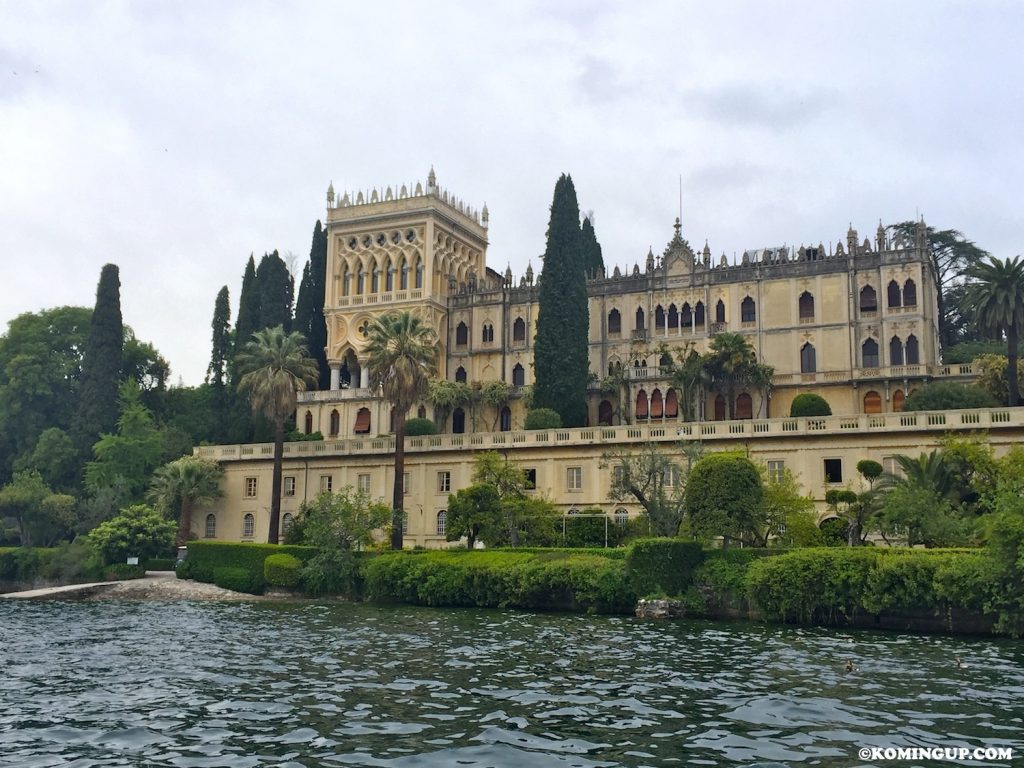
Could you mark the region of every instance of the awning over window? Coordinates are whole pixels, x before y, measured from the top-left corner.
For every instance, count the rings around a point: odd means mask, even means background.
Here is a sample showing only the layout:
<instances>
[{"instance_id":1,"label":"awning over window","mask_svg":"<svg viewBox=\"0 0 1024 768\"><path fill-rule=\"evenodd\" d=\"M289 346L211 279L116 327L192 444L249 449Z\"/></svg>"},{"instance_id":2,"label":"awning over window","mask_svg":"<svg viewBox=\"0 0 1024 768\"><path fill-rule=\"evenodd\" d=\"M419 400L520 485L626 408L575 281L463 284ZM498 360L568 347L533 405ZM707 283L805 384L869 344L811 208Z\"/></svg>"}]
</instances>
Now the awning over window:
<instances>
[{"instance_id":1,"label":"awning over window","mask_svg":"<svg viewBox=\"0 0 1024 768\"><path fill-rule=\"evenodd\" d=\"M650 402L650 416L653 418L661 418L663 414L663 403L661 391L657 389L655 389L652 394Z\"/></svg>"},{"instance_id":2,"label":"awning over window","mask_svg":"<svg viewBox=\"0 0 1024 768\"><path fill-rule=\"evenodd\" d=\"M648 399L645 391L641 389L636 398L635 416L638 418L646 418L648 415Z\"/></svg>"},{"instance_id":3,"label":"awning over window","mask_svg":"<svg viewBox=\"0 0 1024 768\"><path fill-rule=\"evenodd\" d=\"M361 408L357 414L354 430L355 434L367 434L370 432L371 422L369 409L365 408Z\"/></svg>"}]
</instances>

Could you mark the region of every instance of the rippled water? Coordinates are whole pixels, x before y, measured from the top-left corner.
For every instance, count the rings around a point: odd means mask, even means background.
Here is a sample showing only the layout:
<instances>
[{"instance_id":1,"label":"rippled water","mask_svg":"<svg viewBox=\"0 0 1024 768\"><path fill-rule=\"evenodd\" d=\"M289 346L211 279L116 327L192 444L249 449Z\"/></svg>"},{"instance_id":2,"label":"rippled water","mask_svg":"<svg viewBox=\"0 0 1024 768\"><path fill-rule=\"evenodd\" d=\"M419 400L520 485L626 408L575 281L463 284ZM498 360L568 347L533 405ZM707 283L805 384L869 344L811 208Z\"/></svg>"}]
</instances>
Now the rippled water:
<instances>
[{"instance_id":1,"label":"rippled water","mask_svg":"<svg viewBox=\"0 0 1024 768\"><path fill-rule=\"evenodd\" d=\"M700 622L648 623L632 619L334 604L109 602L0 603L0 764L23 766L394 766L498 766L857 765L861 745L1010 746L1024 762L1024 648L1011 641L828 631ZM958 654L967 668L955 668ZM848 658L857 668L845 673Z\"/></svg>"}]
</instances>

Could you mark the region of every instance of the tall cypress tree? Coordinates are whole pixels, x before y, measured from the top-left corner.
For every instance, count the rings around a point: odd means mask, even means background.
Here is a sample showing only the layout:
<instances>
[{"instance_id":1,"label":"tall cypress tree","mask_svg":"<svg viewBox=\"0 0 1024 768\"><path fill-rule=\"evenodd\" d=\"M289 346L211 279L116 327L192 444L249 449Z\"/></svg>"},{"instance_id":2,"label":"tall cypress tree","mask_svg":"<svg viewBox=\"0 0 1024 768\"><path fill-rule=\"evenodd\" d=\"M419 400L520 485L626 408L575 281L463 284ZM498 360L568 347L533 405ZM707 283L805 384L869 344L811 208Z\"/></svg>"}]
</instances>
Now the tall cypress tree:
<instances>
[{"instance_id":1,"label":"tall cypress tree","mask_svg":"<svg viewBox=\"0 0 1024 768\"><path fill-rule=\"evenodd\" d=\"M585 272L577 197L571 177L563 174L556 183L550 217L539 292L539 307L534 351L535 381L533 401L535 407L557 410L565 426L580 426L586 423L586 388L588 376L588 335L589 321Z\"/></svg>"},{"instance_id":2,"label":"tall cypress tree","mask_svg":"<svg viewBox=\"0 0 1024 768\"><path fill-rule=\"evenodd\" d=\"M286 332L290 331L291 322L294 282L284 261L276 250L262 258L256 270L256 281L259 287L260 305L259 320L257 330L281 326Z\"/></svg>"},{"instance_id":3,"label":"tall cypress tree","mask_svg":"<svg viewBox=\"0 0 1024 768\"><path fill-rule=\"evenodd\" d=\"M327 341L326 326L323 312L325 297L327 251L327 234L318 219L314 229L309 260L304 267L296 302L294 330L298 330L306 337L309 354L317 361L319 369L319 388L324 389L329 387L330 373L326 358L325 348Z\"/></svg>"},{"instance_id":4,"label":"tall cypress tree","mask_svg":"<svg viewBox=\"0 0 1024 768\"><path fill-rule=\"evenodd\" d=\"M241 349L249 341L254 333L261 328L260 324L260 290L257 282L255 260L251 254L244 272L239 301L238 315L235 328L235 347Z\"/></svg>"},{"instance_id":5,"label":"tall cypress tree","mask_svg":"<svg viewBox=\"0 0 1024 768\"><path fill-rule=\"evenodd\" d=\"M227 382L228 366L231 356L230 312L228 287L224 285L217 294L212 324L212 344L211 359L206 378L206 382L216 388L223 389Z\"/></svg>"},{"instance_id":6,"label":"tall cypress tree","mask_svg":"<svg viewBox=\"0 0 1024 768\"><path fill-rule=\"evenodd\" d=\"M101 433L113 432L118 418L118 396L123 360L124 331L120 303L119 267L108 263L102 268L96 295L96 303L91 318L88 338L85 344L82 365L80 400L73 428L75 444L83 455L88 455Z\"/></svg>"},{"instance_id":7,"label":"tall cypress tree","mask_svg":"<svg viewBox=\"0 0 1024 768\"><path fill-rule=\"evenodd\" d=\"M581 236L586 277L604 276L604 264L601 246L597 240L596 235L591 219L588 215L582 222Z\"/></svg>"}]
</instances>

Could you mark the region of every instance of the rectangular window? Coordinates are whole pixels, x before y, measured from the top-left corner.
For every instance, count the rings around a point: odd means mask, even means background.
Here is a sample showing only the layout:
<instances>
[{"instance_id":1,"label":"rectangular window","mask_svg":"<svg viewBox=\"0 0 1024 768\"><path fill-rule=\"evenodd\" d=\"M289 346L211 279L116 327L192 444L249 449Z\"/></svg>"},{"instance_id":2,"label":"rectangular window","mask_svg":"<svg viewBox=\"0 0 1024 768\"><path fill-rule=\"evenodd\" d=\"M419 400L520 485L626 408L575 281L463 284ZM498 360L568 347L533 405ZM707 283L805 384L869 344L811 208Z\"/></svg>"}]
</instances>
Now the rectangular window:
<instances>
[{"instance_id":1,"label":"rectangular window","mask_svg":"<svg viewBox=\"0 0 1024 768\"><path fill-rule=\"evenodd\" d=\"M824 468L825 482L829 484L837 484L843 482L842 473L842 459L824 459Z\"/></svg>"},{"instance_id":2,"label":"rectangular window","mask_svg":"<svg viewBox=\"0 0 1024 768\"><path fill-rule=\"evenodd\" d=\"M370 492L371 482L371 474L359 474L357 480L357 490L368 494Z\"/></svg>"},{"instance_id":3,"label":"rectangular window","mask_svg":"<svg viewBox=\"0 0 1024 768\"><path fill-rule=\"evenodd\" d=\"M567 470L567 490L572 491L578 491L582 490L582 467L569 467Z\"/></svg>"},{"instance_id":4,"label":"rectangular window","mask_svg":"<svg viewBox=\"0 0 1024 768\"><path fill-rule=\"evenodd\" d=\"M332 475L320 475L320 492L331 492L332 490L333 480Z\"/></svg>"},{"instance_id":5,"label":"rectangular window","mask_svg":"<svg viewBox=\"0 0 1024 768\"><path fill-rule=\"evenodd\" d=\"M663 486L669 488L673 488L679 485L681 480L681 476L679 467L673 465L664 469L663 480Z\"/></svg>"},{"instance_id":6,"label":"rectangular window","mask_svg":"<svg viewBox=\"0 0 1024 768\"><path fill-rule=\"evenodd\" d=\"M409 494L410 490L410 476L407 472L403 474L403 494Z\"/></svg>"},{"instance_id":7,"label":"rectangular window","mask_svg":"<svg viewBox=\"0 0 1024 768\"><path fill-rule=\"evenodd\" d=\"M903 472L895 456L887 456L882 459L882 465L884 473L898 477L903 477Z\"/></svg>"},{"instance_id":8,"label":"rectangular window","mask_svg":"<svg viewBox=\"0 0 1024 768\"><path fill-rule=\"evenodd\" d=\"M784 477L785 465L784 460L769 460L767 463L767 472L769 481L773 483L781 483Z\"/></svg>"},{"instance_id":9,"label":"rectangular window","mask_svg":"<svg viewBox=\"0 0 1024 768\"><path fill-rule=\"evenodd\" d=\"M523 471L526 479L526 490L535 490L537 486L537 470L534 468L528 468Z\"/></svg>"},{"instance_id":10,"label":"rectangular window","mask_svg":"<svg viewBox=\"0 0 1024 768\"><path fill-rule=\"evenodd\" d=\"M255 498L257 495L257 477L246 477L244 480L244 494L245 498Z\"/></svg>"},{"instance_id":11,"label":"rectangular window","mask_svg":"<svg viewBox=\"0 0 1024 768\"><path fill-rule=\"evenodd\" d=\"M451 475L450 471L442 471L438 473L438 493L449 493L451 489Z\"/></svg>"},{"instance_id":12,"label":"rectangular window","mask_svg":"<svg viewBox=\"0 0 1024 768\"><path fill-rule=\"evenodd\" d=\"M613 483L620 484L625 481L626 473L626 469L627 468L620 464L613 467L612 470Z\"/></svg>"},{"instance_id":13,"label":"rectangular window","mask_svg":"<svg viewBox=\"0 0 1024 768\"><path fill-rule=\"evenodd\" d=\"M283 476L282 496L287 497L295 497L296 481L295 476Z\"/></svg>"}]
</instances>

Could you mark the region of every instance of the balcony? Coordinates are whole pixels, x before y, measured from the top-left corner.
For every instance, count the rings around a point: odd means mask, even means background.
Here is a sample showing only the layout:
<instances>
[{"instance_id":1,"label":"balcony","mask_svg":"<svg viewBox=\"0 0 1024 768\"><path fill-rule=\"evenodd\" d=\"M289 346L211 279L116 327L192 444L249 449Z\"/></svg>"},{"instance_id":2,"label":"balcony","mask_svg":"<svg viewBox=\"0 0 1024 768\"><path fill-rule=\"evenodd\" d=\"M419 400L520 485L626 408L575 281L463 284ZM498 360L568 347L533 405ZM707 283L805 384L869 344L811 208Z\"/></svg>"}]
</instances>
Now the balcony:
<instances>
[{"instance_id":1,"label":"balcony","mask_svg":"<svg viewBox=\"0 0 1024 768\"><path fill-rule=\"evenodd\" d=\"M631 336L632 340L637 341L644 341L648 340L650 336L649 329L642 328L633 330Z\"/></svg>"}]
</instances>

